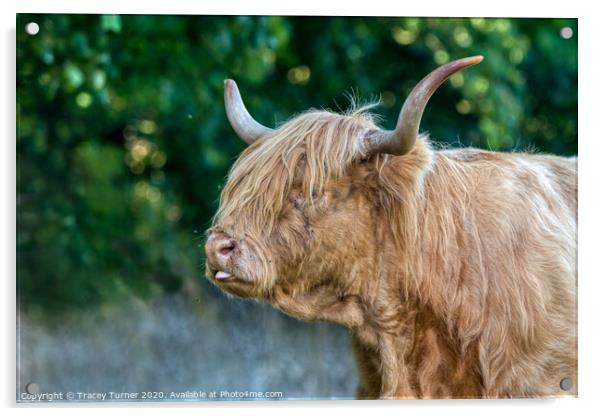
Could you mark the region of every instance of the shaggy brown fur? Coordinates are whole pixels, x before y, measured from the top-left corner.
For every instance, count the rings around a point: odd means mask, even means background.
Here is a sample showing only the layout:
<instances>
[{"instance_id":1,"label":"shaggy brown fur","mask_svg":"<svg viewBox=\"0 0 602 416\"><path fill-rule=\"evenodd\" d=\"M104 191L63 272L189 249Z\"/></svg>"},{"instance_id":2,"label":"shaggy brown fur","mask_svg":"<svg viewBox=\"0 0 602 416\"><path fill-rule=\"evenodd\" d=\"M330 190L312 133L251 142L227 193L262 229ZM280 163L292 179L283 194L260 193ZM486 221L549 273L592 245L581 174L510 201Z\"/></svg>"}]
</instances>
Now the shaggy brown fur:
<instances>
[{"instance_id":1,"label":"shaggy brown fur","mask_svg":"<svg viewBox=\"0 0 602 416\"><path fill-rule=\"evenodd\" d=\"M365 156L361 138L376 125L365 108L346 115L317 111L301 114L245 150L231 170L210 235L224 234L237 242L229 261L220 263L207 243L207 274L220 288L237 295L265 300L286 313L299 318L328 320L351 328L361 377L358 398L532 397L565 394L558 385L565 376L576 382L576 208L577 182L576 159L520 153L496 153L473 149L434 151L425 136L420 138L411 152L403 156ZM216 280L216 272L224 270L236 277L225 281Z\"/></svg>"}]
</instances>

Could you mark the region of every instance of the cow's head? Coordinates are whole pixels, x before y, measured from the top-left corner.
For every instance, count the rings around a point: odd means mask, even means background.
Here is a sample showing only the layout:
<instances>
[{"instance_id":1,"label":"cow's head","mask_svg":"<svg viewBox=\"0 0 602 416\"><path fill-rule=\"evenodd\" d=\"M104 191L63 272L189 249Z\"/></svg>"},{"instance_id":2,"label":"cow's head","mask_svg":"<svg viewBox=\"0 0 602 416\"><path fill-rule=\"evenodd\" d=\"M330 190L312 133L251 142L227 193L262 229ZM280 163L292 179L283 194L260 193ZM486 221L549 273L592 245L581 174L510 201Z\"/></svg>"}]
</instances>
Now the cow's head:
<instances>
[{"instance_id":1,"label":"cow's head","mask_svg":"<svg viewBox=\"0 0 602 416\"><path fill-rule=\"evenodd\" d=\"M233 165L221 196L220 206L208 235L205 248L207 259L206 269L207 277L225 291L240 296L272 300L276 292L291 299L304 297L311 293L330 299L342 298L351 291L358 291L362 276L370 273L378 261L384 230L379 230L376 220L377 215L383 216L382 207L385 203L378 187L395 186L384 182L380 172L390 155L407 155L416 143L421 116L429 98L443 81L456 72L481 61L481 56L459 60L443 65L424 78L411 92L401 110L395 130L389 131L379 128L364 107L345 114L336 114L324 111L309 111L294 118L276 129L267 128L253 119L245 108L236 85L232 80L225 80L225 102L227 115L234 130L249 146Z\"/></svg>"}]
</instances>

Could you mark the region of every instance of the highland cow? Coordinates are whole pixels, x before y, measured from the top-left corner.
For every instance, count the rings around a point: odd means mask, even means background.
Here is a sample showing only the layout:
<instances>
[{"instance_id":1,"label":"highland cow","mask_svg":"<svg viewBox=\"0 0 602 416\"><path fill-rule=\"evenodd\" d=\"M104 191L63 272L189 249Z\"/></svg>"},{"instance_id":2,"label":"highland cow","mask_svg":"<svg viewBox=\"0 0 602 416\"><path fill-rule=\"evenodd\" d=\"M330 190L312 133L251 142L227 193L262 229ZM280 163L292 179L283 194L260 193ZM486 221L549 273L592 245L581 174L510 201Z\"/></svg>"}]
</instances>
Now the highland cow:
<instances>
[{"instance_id":1,"label":"highland cow","mask_svg":"<svg viewBox=\"0 0 602 416\"><path fill-rule=\"evenodd\" d=\"M469 148L436 151L426 136L418 134L420 119L431 94L452 74L481 61L482 57L471 57L448 63L429 74L411 92L401 110L395 130L387 131L377 126L366 105L343 114L314 110L298 115L274 130L255 122L245 108L234 80L225 80L225 102L228 118L235 132L249 145L231 168L205 247L207 277L222 289L234 295L259 299L296 318L336 322L351 329L360 375L359 398L478 398L576 395L576 237L577 159L529 153L500 153Z\"/></svg>"}]
</instances>

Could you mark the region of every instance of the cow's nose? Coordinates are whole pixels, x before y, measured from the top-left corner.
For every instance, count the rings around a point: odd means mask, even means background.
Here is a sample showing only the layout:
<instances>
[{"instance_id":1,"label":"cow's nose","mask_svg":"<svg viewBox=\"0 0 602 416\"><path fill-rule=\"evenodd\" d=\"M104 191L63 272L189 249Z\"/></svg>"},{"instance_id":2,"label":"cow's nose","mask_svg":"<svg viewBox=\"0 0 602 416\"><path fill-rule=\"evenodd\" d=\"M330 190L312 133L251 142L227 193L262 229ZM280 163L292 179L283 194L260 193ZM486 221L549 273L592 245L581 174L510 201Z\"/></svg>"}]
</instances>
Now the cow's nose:
<instances>
[{"instance_id":1,"label":"cow's nose","mask_svg":"<svg viewBox=\"0 0 602 416\"><path fill-rule=\"evenodd\" d=\"M209 237L205 246L205 250L208 257L213 260L222 265L230 258L237 245L236 241L225 233L212 233Z\"/></svg>"}]
</instances>

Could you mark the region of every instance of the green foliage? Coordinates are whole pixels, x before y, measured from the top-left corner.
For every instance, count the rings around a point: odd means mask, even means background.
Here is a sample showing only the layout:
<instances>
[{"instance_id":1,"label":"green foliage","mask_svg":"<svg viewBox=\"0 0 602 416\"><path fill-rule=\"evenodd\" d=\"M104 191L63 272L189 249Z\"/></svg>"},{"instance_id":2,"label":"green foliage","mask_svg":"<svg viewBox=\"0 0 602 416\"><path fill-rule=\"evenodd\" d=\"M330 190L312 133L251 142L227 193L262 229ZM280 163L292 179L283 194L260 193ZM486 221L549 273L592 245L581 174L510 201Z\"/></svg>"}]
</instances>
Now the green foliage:
<instances>
[{"instance_id":1,"label":"green foliage","mask_svg":"<svg viewBox=\"0 0 602 416\"><path fill-rule=\"evenodd\" d=\"M223 80L229 76L237 80L252 114L267 125L275 125L310 107L344 109L348 92L369 99L382 96L383 126L392 128L405 95L421 77L438 65L467 55L484 54L485 62L453 77L432 99L422 125L438 141L502 150L531 148L568 156L577 152L577 21L573 19L504 19L259 17L173 16L18 15L17 22L17 92L18 222L17 243L18 285L21 304L33 313L43 314L119 300L132 294L147 298L163 291L180 291L187 280L198 281L202 274L201 236L215 210L221 184L232 161L243 148L228 125L223 108ZM40 33L31 37L22 30L29 20L40 24ZM559 33L571 27L573 36L566 39Z\"/></svg>"}]
</instances>

